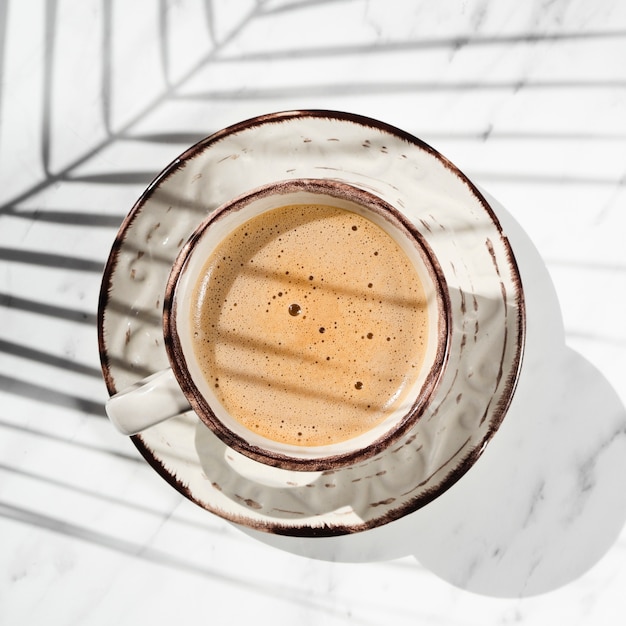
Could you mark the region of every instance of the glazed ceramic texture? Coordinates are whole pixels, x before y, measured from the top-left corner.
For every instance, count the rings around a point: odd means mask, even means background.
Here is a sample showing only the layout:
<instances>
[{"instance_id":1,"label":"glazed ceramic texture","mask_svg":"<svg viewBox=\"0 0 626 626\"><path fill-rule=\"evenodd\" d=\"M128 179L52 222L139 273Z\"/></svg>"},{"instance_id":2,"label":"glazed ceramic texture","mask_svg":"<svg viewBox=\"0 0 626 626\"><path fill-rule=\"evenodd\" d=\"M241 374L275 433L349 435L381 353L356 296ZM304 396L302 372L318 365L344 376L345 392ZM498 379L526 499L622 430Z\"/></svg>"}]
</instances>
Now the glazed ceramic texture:
<instances>
[{"instance_id":1,"label":"glazed ceramic texture","mask_svg":"<svg viewBox=\"0 0 626 626\"><path fill-rule=\"evenodd\" d=\"M511 401L520 369L524 339L524 298L516 263L507 239L486 200L461 172L429 146L404 132L371 119L327 111L295 111L256 118L216 133L181 155L149 187L127 217L114 244L104 276L99 313L100 345L103 371L111 394L168 365L161 322L163 296L172 264L189 236L206 216L228 200L261 186L293 178L330 178L367 190L404 212L428 243L443 270L451 309L451 326L445 370L429 409L398 443L368 460L335 470L316 472L276 470L240 456L215 437L191 411L149 429L132 439L143 455L166 480L194 502L228 520L264 531L303 536L337 535L365 530L398 518L430 502L470 469L498 428Z\"/></svg>"}]
</instances>

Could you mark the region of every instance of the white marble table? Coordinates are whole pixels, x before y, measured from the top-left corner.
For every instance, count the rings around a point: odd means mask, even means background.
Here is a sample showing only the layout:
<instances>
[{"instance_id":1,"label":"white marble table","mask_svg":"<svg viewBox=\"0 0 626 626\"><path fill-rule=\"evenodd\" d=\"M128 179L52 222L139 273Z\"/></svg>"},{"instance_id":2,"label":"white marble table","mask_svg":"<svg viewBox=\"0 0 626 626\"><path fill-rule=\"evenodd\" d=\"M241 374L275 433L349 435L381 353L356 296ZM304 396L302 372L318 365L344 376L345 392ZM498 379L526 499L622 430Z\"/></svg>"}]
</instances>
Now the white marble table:
<instances>
[{"instance_id":1,"label":"white marble table","mask_svg":"<svg viewBox=\"0 0 626 626\"><path fill-rule=\"evenodd\" d=\"M626 5L618 0L531 2L498 1L306 0L107 3L99 0L30 3L5 0L0 11L0 625L168 624L201 619L217 623L318 624L622 624L626 605L625 469L626 459L626 328L622 322L626 301L626 64ZM350 111L378 118L411 132L437 148L501 203L500 216L524 262L527 284L548 315L556 315L547 268L561 306L566 347L562 347L558 316L544 320L536 313L536 339L509 416L472 471L440 499L399 522L351 537L307 541L247 532L195 506L166 484L103 416L106 392L100 373L95 325L101 272L119 224L148 181L189 144L219 128L257 114L295 108L321 108Z\"/></svg>"}]
</instances>

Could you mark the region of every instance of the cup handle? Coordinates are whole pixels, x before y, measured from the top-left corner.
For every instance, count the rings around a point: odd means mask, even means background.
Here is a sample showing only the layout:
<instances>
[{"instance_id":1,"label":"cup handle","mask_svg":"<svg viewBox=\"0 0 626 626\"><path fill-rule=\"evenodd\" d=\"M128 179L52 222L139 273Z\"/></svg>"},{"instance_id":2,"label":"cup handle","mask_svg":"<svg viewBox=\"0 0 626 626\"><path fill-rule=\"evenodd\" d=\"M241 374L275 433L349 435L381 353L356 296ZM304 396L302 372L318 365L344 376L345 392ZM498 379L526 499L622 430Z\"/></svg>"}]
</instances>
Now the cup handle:
<instances>
[{"instance_id":1,"label":"cup handle","mask_svg":"<svg viewBox=\"0 0 626 626\"><path fill-rule=\"evenodd\" d=\"M171 368L156 373L142 380L110 397L106 404L106 411L110 420L119 431L126 435L134 435L144 430L190 409L190 405L181 390Z\"/></svg>"}]
</instances>

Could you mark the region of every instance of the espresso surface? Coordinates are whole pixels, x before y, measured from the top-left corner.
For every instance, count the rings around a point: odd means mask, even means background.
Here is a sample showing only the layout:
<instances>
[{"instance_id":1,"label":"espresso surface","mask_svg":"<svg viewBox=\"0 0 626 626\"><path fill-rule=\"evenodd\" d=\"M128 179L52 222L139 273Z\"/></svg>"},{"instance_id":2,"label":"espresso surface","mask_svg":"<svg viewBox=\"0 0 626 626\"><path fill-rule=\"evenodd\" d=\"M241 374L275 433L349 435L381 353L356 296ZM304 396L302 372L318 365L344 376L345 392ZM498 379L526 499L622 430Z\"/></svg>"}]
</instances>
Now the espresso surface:
<instances>
[{"instance_id":1,"label":"espresso surface","mask_svg":"<svg viewBox=\"0 0 626 626\"><path fill-rule=\"evenodd\" d=\"M423 287L409 259L392 238L373 222L355 213L331 206L295 205L274 209L247 222L225 239L208 260L193 296L192 321L196 355L206 378L229 413L247 428L272 440L297 445L316 446L339 442L364 433L385 419L405 399L405 392L419 374L426 346L428 317Z\"/></svg>"}]
</instances>

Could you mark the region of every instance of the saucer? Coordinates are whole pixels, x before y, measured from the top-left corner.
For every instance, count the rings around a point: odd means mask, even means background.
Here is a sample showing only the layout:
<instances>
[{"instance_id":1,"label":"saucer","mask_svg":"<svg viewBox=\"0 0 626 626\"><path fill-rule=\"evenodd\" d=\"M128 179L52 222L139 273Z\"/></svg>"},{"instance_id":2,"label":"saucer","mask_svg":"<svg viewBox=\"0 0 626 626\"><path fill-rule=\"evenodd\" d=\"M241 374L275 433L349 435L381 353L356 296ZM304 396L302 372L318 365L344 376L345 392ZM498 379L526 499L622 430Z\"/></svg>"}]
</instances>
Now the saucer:
<instances>
[{"instance_id":1,"label":"saucer","mask_svg":"<svg viewBox=\"0 0 626 626\"><path fill-rule=\"evenodd\" d=\"M195 503L225 519L258 530L294 536L329 536L358 532L393 521L429 503L463 476L473 465L498 428L511 401L521 366L525 327L524 299L518 269L510 244L487 200L456 167L424 142L382 122L350 114L325 111L296 111L267 115L229 127L196 144L167 167L146 190L125 219L113 245L103 278L99 310L99 340L103 373L110 395L169 365L164 347L161 317L165 285L176 256L191 233L207 215L223 203L252 189L289 178L332 178L372 192L402 210L414 224L439 260L447 285L451 309L451 334L445 370L430 408L398 443L368 460L327 472L304 472L273 469L239 455L214 436L191 411L149 428L131 439L143 456L166 481Z\"/></svg>"}]
</instances>

